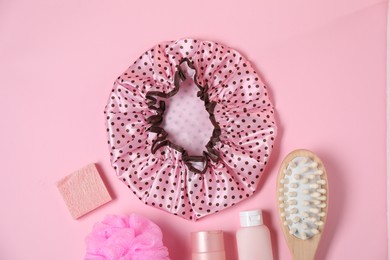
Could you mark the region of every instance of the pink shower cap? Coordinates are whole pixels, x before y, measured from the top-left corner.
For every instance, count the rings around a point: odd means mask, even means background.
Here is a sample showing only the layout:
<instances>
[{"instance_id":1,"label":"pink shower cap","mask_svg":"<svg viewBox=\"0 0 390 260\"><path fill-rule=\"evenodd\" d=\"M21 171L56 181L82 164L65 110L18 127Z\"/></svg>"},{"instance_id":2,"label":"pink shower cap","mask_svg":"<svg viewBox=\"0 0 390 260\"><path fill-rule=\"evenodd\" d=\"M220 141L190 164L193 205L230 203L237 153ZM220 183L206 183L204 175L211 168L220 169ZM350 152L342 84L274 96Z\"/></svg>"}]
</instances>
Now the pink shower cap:
<instances>
[{"instance_id":1,"label":"pink shower cap","mask_svg":"<svg viewBox=\"0 0 390 260\"><path fill-rule=\"evenodd\" d=\"M108 140L111 156L111 162L119 178L125 182L135 195L145 203L190 220L195 220L233 205L253 194L263 173L272 150L276 132L273 106L270 101L264 84L250 63L239 52L218 43L193 39L183 39L176 41L162 42L144 53L116 80L105 109Z\"/></svg>"}]
</instances>

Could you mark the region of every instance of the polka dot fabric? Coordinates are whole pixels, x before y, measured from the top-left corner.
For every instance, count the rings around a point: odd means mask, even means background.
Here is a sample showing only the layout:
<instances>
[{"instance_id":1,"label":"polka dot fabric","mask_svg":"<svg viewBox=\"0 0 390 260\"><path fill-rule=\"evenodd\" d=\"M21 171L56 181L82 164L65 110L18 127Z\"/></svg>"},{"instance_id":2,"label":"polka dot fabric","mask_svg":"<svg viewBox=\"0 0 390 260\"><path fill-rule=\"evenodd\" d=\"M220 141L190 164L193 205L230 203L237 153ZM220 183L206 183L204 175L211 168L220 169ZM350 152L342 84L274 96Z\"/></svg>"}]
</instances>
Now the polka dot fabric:
<instances>
[{"instance_id":1,"label":"polka dot fabric","mask_svg":"<svg viewBox=\"0 0 390 260\"><path fill-rule=\"evenodd\" d=\"M180 40L160 43L144 53L116 80L105 109L108 141L112 164L118 176L140 200L149 205L193 221L231 206L252 195L257 187L272 150L277 128L275 123L274 110L267 94L267 90L256 72L248 61L236 51L223 45L209 41L202 41L194 39L182 39ZM219 157L215 160L208 160L202 173L194 172L184 160L185 152L177 149L174 145L162 145L154 152L152 145L161 139L161 135L150 130L153 125L150 120L165 111L152 109L148 97L152 93L172 93L177 85L177 76L184 59L195 69L194 80L200 86L208 86L203 89L211 103L215 103L213 115L218 126L219 135L212 147ZM204 157L209 156L206 150Z\"/></svg>"}]
</instances>

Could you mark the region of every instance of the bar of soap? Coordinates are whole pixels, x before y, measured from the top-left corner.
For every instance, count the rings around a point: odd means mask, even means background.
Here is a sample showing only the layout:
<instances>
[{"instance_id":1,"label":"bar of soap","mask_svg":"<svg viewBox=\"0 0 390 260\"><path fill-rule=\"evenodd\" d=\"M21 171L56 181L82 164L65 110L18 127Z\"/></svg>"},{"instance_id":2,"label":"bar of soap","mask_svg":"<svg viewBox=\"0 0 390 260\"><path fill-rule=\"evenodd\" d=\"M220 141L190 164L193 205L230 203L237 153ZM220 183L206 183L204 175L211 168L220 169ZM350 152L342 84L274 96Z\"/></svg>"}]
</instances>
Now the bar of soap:
<instances>
[{"instance_id":1,"label":"bar of soap","mask_svg":"<svg viewBox=\"0 0 390 260\"><path fill-rule=\"evenodd\" d=\"M95 164L90 164L85 167L65 177L57 182L57 186L73 218L76 219L112 200L112 199L97 170Z\"/></svg>"}]
</instances>

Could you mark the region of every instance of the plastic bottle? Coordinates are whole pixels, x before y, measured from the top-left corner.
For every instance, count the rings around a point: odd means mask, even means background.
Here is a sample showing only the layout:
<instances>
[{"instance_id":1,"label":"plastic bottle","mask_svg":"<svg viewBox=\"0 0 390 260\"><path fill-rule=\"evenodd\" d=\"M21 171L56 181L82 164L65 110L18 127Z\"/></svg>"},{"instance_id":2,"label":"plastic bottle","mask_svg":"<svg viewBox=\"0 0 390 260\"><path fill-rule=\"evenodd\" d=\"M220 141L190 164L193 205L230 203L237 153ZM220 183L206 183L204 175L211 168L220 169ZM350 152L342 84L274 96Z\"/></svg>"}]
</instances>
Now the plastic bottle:
<instances>
[{"instance_id":1,"label":"plastic bottle","mask_svg":"<svg viewBox=\"0 0 390 260\"><path fill-rule=\"evenodd\" d=\"M241 227L236 234L237 242L238 256L239 260L273 260L272 247L269 230L263 223L262 214L262 210L254 210L248 211L240 212L240 221Z\"/></svg>"},{"instance_id":2,"label":"plastic bottle","mask_svg":"<svg viewBox=\"0 0 390 260\"><path fill-rule=\"evenodd\" d=\"M192 251L192 260L225 260L225 252L223 235L223 231L217 230L219 231L207 231L195 232L191 233Z\"/></svg>"}]
</instances>

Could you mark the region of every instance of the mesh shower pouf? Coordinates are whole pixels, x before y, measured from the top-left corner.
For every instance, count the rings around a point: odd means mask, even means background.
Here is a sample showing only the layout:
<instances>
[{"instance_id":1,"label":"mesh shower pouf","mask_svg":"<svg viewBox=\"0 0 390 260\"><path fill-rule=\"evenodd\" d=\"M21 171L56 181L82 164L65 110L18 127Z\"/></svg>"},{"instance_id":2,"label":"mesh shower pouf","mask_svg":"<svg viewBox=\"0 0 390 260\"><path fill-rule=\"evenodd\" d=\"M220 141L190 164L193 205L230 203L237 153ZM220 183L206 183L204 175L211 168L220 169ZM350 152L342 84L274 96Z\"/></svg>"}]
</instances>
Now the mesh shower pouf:
<instances>
[{"instance_id":1,"label":"mesh shower pouf","mask_svg":"<svg viewBox=\"0 0 390 260\"><path fill-rule=\"evenodd\" d=\"M111 154L111 162L118 177L125 182L137 197L145 203L190 220L195 220L233 205L253 194L263 173L272 150L276 132L276 127L273 107L268 97L266 88L251 64L237 51L218 43L193 39L182 39L177 41L162 42L144 53L116 80L105 109L108 141Z\"/></svg>"}]
</instances>

